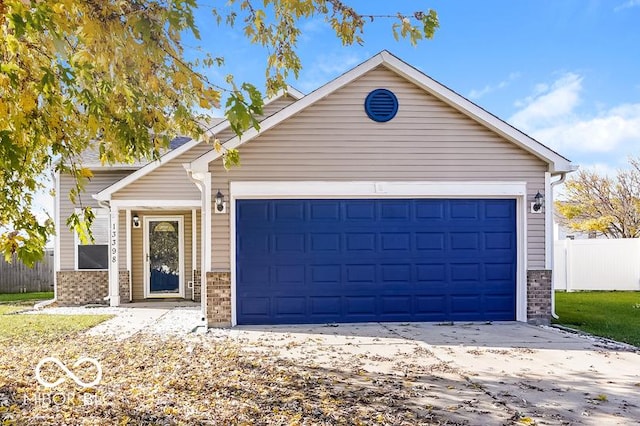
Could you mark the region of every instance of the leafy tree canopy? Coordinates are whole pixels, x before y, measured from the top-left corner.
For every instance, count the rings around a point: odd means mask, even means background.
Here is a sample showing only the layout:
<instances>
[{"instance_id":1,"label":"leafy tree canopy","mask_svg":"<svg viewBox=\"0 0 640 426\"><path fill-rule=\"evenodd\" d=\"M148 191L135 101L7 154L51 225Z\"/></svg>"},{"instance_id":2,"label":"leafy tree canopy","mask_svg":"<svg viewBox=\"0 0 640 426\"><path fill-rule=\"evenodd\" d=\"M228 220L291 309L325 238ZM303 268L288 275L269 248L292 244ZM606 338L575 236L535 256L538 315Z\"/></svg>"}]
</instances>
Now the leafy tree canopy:
<instances>
[{"instance_id":1,"label":"leafy tree canopy","mask_svg":"<svg viewBox=\"0 0 640 426\"><path fill-rule=\"evenodd\" d=\"M40 224L32 211L34 193L43 187L41 176L50 169L75 176L77 183L68 196L82 208L80 196L84 184L93 174L78 161L80 154L92 144L96 146L103 164L158 158L177 134L206 139L220 151L225 151L218 141L207 139L201 111L220 106L221 99L226 98L225 113L234 131L239 134L251 127L259 127L255 117L262 112L262 93L251 83L236 83L231 74L222 82L209 81L206 69L221 66L226 59L205 53L195 58L186 58L183 37L189 33L199 40L199 32L195 22L196 0L0 0L0 183L3 189L0 199L0 250L9 258L15 251L23 262L32 263L41 256L46 241L54 232L52 219ZM212 3L213 20L219 25L240 29L250 41L266 48L266 95L272 95L282 88L290 75L297 77L302 65L296 52L301 20L322 17L328 22L344 45L363 42L364 27L378 16L362 14L340 0L226 0ZM392 19L391 29L396 39L405 38L414 44L422 38L432 38L439 22L435 11L429 10L408 14L397 13L384 17ZM82 238L91 238L83 221L93 217L89 208L84 208L83 214L70 217L67 224L79 231ZM225 156L227 168L237 161L237 153L229 150Z\"/></svg>"},{"instance_id":2,"label":"leafy tree canopy","mask_svg":"<svg viewBox=\"0 0 640 426\"><path fill-rule=\"evenodd\" d=\"M565 200L555 202L559 222L570 229L584 233L595 233L611 238L640 238L640 159L630 159L630 166L628 170L621 171L614 177L603 176L593 171L579 171L576 175L569 178L565 184Z\"/></svg>"}]
</instances>

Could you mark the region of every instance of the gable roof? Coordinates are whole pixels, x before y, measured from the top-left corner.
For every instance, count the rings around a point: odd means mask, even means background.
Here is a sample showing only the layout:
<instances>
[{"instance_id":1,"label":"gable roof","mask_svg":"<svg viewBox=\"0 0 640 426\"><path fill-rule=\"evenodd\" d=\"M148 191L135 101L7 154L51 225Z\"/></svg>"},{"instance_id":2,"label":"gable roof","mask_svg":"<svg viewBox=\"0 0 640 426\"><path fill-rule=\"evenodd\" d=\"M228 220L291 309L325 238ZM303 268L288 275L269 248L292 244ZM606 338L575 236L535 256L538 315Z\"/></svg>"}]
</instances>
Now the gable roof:
<instances>
[{"instance_id":1,"label":"gable roof","mask_svg":"<svg viewBox=\"0 0 640 426\"><path fill-rule=\"evenodd\" d=\"M381 52L296 102L284 108L261 122L259 132L252 128L243 134L242 138L234 137L229 140L223 145L228 148L236 148L272 128L302 110L312 105L373 69L381 65L412 82L432 95L484 126L488 128L549 164L549 171L554 174L573 171L577 168L566 158L470 101L452 90L429 77L385 50ZM209 163L221 157L222 153L210 150L184 167L194 171L207 171Z\"/></svg>"},{"instance_id":2,"label":"gable roof","mask_svg":"<svg viewBox=\"0 0 640 426\"><path fill-rule=\"evenodd\" d=\"M109 186L92 197L97 200L109 200L112 194L120 190L131 183L148 174L177 157L185 153L204 141L184 137L178 137L171 141L171 150L166 152L159 160L147 163L129 175ZM292 87L289 87L285 90L281 90L274 96L265 101L263 105L267 105L287 95L293 98L297 101L305 96L303 93ZM214 136L230 127L229 121L225 119L219 119L211 123L212 125L204 134L204 136Z\"/></svg>"}]
</instances>

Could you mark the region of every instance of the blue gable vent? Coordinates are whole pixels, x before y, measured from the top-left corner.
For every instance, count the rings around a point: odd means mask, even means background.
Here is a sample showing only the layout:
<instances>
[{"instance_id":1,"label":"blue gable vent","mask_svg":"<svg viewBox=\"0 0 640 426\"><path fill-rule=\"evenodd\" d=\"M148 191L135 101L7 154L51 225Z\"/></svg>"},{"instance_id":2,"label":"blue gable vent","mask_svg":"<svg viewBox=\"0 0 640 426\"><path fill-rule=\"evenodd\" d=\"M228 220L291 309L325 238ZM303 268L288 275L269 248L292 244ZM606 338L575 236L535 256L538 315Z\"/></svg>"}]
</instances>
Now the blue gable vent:
<instances>
[{"instance_id":1,"label":"blue gable vent","mask_svg":"<svg viewBox=\"0 0 640 426\"><path fill-rule=\"evenodd\" d=\"M377 122L386 122L394 118L398 110L398 101L396 96L390 91L386 89L375 89L366 96L364 107L369 118Z\"/></svg>"}]
</instances>

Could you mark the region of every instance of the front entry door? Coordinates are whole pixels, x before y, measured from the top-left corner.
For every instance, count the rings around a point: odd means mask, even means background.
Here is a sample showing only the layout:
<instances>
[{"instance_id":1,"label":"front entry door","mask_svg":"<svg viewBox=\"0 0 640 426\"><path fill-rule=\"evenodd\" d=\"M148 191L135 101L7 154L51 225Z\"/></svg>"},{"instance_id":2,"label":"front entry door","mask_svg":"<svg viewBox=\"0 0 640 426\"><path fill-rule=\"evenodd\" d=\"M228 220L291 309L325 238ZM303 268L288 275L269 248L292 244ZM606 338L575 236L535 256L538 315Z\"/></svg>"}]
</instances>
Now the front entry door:
<instances>
[{"instance_id":1,"label":"front entry door","mask_svg":"<svg viewBox=\"0 0 640 426\"><path fill-rule=\"evenodd\" d=\"M184 269L183 218L179 216L146 216L145 221L145 245L144 249L145 281L145 297L149 298L166 297L184 297L183 273Z\"/></svg>"}]
</instances>

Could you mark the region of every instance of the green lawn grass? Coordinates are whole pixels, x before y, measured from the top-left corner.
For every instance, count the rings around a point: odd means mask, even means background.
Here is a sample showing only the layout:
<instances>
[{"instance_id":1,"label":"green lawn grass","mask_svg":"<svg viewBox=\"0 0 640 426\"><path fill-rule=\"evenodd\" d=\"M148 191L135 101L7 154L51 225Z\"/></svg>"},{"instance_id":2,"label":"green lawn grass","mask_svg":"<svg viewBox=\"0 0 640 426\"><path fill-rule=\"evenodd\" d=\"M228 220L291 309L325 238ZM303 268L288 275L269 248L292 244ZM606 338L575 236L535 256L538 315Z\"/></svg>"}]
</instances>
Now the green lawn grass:
<instances>
[{"instance_id":1,"label":"green lawn grass","mask_svg":"<svg viewBox=\"0 0 640 426\"><path fill-rule=\"evenodd\" d=\"M70 334L85 330L98 324L112 317L111 315L49 315L45 314L31 315L19 315L14 313L25 309L25 306L15 305L0 305L0 347L14 339L24 340L39 339L60 339Z\"/></svg>"},{"instance_id":2,"label":"green lawn grass","mask_svg":"<svg viewBox=\"0 0 640 426\"><path fill-rule=\"evenodd\" d=\"M30 301L35 300L44 300L53 299L54 295L53 292L33 292L29 293L8 293L0 294L0 302Z\"/></svg>"},{"instance_id":3,"label":"green lawn grass","mask_svg":"<svg viewBox=\"0 0 640 426\"><path fill-rule=\"evenodd\" d=\"M578 329L592 334L631 344L640 347L640 292L611 292L600 291L596 292L556 292L556 313L561 317L553 322L569 327Z\"/></svg>"}]
</instances>

